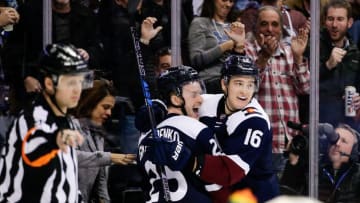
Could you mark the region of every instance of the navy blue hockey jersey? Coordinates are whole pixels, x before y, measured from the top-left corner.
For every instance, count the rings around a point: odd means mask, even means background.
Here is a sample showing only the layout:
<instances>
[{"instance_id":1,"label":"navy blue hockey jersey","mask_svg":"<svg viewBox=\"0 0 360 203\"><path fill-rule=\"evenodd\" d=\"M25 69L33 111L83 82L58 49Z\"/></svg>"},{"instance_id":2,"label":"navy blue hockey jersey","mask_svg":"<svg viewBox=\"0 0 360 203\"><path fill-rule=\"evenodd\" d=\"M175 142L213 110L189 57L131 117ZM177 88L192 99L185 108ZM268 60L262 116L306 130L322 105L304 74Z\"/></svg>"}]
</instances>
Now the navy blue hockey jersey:
<instances>
[{"instance_id":1,"label":"navy blue hockey jersey","mask_svg":"<svg viewBox=\"0 0 360 203\"><path fill-rule=\"evenodd\" d=\"M248 187L252 189L259 202L263 202L270 199L278 194L278 185L276 177L272 167L272 134L270 122L267 115L256 99L252 99L250 103L242 109L229 115L224 115L224 99L223 94L218 94L214 95L203 95L204 101L200 109L200 121L210 126L215 124L221 118L226 124L226 130L216 136L224 153L229 154L236 154L249 166L249 171L245 178L237 184L236 189Z\"/></svg>"},{"instance_id":2,"label":"navy blue hockey jersey","mask_svg":"<svg viewBox=\"0 0 360 203\"><path fill-rule=\"evenodd\" d=\"M202 154L220 155L220 150L211 130L207 126L195 119L187 116L172 114L157 126L158 135L173 140L181 141L191 150L193 155ZM166 177L168 180L170 191L170 196L171 202L180 203L199 202L204 203L208 203L212 202L207 192L205 183L199 179L197 175L193 173L184 171L173 171L166 166L164 166ZM146 193L146 202L151 202L156 203L161 202L165 202L161 179L159 166L157 166L151 162L149 157L150 155L146 150L146 146L142 143L145 137L152 136L152 133L150 132L141 137L139 141L139 152L138 154L139 162L145 173L146 185L143 186Z\"/></svg>"}]
</instances>

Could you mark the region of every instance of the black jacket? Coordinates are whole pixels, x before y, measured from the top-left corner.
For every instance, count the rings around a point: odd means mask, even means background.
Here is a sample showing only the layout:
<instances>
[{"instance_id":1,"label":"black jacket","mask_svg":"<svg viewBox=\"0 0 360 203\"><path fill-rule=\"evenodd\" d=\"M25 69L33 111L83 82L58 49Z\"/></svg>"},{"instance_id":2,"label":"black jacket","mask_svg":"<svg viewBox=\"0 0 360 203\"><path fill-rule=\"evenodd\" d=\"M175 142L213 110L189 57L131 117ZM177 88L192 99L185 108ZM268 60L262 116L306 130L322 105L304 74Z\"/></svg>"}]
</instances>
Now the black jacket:
<instances>
[{"instance_id":1,"label":"black jacket","mask_svg":"<svg viewBox=\"0 0 360 203\"><path fill-rule=\"evenodd\" d=\"M347 164L343 164L341 168L335 173L330 162L327 161L319 166L319 179L318 183L319 199L320 200L326 203L360 203L360 164L351 162ZM308 186L309 182L308 177L308 165L301 161L296 165L294 166L287 163L283 176L281 179L281 183L280 187L283 194L298 195L308 195Z\"/></svg>"},{"instance_id":2,"label":"black jacket","mask_svg":"<svg viewBox=\"0 0 360 203\"><path fill-rule=\"evenodd\" d=\"M320 122L327 122L336 125L340 122L346 123L355 127L353 121L345 117L344 106L344 100L343 98L345 87L350 85L356 87L357 91L360 91L360 52L355 44L350 40L350 44L345 48L347 52L342 61L332 70L327 69L325 63L329 58L334 47L331 42L330 36L326 30L322 30L320 40L320 64L319 87L320 99L319 110Z\"/></svg>"},{"instance_id":3,"label":"black jacket","mask_svg":"<svg viewBox=\"0 0 360 203\"><path fill-rule=\"evenodd\" d=\"M345 164L336 172L336 176L334 170L330 164L327 164L322 167L319 172L319 200L323 201L326 203L360 203L360 165L356 163L348 163L350 164Z\"/></svg>"}]
</instances>

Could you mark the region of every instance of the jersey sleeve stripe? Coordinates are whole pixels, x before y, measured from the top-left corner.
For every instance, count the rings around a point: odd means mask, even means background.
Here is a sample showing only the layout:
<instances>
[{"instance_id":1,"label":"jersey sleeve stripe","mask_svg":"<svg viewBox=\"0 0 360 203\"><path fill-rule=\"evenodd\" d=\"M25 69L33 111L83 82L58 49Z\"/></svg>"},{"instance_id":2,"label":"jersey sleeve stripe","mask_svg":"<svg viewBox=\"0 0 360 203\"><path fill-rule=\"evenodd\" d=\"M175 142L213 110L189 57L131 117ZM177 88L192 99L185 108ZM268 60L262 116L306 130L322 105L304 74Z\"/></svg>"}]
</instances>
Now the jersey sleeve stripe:
<instances>
[{"instance_id":1,"label":"jersey sleeve stripe","mask_svg":"<svg viewBox=\"0 0 360 203\"><path fill-rule=\"evenodd\" d=\"M227 155L228 159L229 158L244 170L245 174L247 174L249 172L250 168L249 164L247 163L243 160L237 155Z\"/></svg>"},{"instance_id":2,"label":"jersey sleeve stripe","mask_svg":"<svg viewBox=\"0 0 360 203\"><path fill-rule=\"evenodd\" d=\"M49 161L55 157L58 151L58 149L55 149L51 151L43 156L33 161L32 161L27 157L25 152L26 144L30 136L35 132L36 128L34 127L27 132L24 139L22 143L22 146L21 155L25 163L30 166L35 167L40 167L46 165Z\"/></svg>"},{"instance_id":3,"label":"jersey sleeve stripe","mask_svg":"<svg viewBox=\"0 0 360 203\"><path fill-rule=\"evenodd\" d=\"M222 187L221 185L216 184L212 184L210 185L205 185L205 187L206 191L211 192L220 190Z\"/></svg>"}]
</instances>

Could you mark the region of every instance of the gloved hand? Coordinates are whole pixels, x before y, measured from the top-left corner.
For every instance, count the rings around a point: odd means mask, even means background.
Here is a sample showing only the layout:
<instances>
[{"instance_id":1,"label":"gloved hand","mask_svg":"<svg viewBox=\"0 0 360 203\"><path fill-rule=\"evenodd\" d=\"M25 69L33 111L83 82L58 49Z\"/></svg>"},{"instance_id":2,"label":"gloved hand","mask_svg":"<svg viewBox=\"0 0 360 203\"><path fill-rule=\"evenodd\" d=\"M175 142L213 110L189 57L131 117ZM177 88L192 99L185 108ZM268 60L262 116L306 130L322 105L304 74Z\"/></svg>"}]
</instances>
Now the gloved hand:
<instances>
[{"instance_id":1,"label":"gloved hand","mask_svg":"<svg viewBox=\"0 0 360 203\"><path fill-rule=\"evenodd\" d=\"M151 129L151 125L148 111L146 106L144 105L139 108L140 109L136 112L135 121L135 127L141 132L146 132L150 130ZM167 109L165 104L160 100L155 99L153 100L152 101L152 107L155 119L156 124L157 124L164 120L164 119L167 114Z\"/></svg>"},{"instance_id":2,"label":"gloved hand","mask_svg":"<svg viewBox=\"0 0 360 203\"><path fill-rule=\"evenodd\" d=\"M142 145L146 145L146 152L149 153L149 160L153 162L154 164L164 166L164 165L168 166L171 170L178 171L184 169L188 164L189 160L191 160L191 152L189 148L181 141L176 141L170 140L166 138L146 138L142 141Z\"/></svg>"}]
</instances>

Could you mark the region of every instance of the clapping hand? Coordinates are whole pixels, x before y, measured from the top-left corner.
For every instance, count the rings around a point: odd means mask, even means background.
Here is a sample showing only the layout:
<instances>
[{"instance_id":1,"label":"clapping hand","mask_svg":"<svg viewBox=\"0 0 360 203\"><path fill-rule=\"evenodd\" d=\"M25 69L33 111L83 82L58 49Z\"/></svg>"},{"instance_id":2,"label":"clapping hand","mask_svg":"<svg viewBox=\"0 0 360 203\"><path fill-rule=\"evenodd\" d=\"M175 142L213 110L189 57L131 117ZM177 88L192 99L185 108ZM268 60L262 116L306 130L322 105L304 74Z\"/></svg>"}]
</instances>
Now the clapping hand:
<instances>
[{"instance_id":1,"label":"clapping hand","mask_svg":"<svg viewBox=\"0 0 360 203\"><path fill-rule=\"evenodd\" d=\"M260 36L260 40L258 41L261 48L262 53L269 57L273 55L277 49L279 45L279 42L277 38L276 40L276 37L269 35L265 36L265 35L261 33L259 36Z\"/></svg>"},{"instance_id":2,"label":"clapping hand","mask_svg":"<svg viewBox=\"0 0 360 203\"><path fill-rule=\"evenodd\" d=\"M304 27L299 29L299 31L298 35L292 38L291 42L291 46L294 57L295 63L299 64L302 63L303 59L303 55L305 51L308 41L309 34L310 30L310 18L309 18L306 23Z\"/></svg>"},{"instance_id":3,"label":"clapping hand","mask_svg":"<svg viewBox=\"0 0 360 203\"><path fill-rule=\"evenodd\" d=\"M230 30L226 30L225 28L224 32L229 36L230 39L234 41L235 45L235 47L239 46L243 46L245 42L245 25L239 22L235 21L236 22L231 23L230 28Z\"/></svg>"},{"instance_id":4,"label":"clapping hand","mask_svg":"<svg viewBox=\"0 0 360 203\"><path fill-rule=\"evenodd\" d=\"M0 27L6 26L6 25L18 23L20 17L18 13L14 8L8 7L0 7Z\"/></svg>"},{"instance_id":5,"label":"clapping hand","mask_svg":"<svg viewBox=\"0 0 360 203\"><path fill-rule=\"evenodd\" d=\"M308 27L304 27L306 28L300 28L299 31L298 35L292 38L291 42L291 46L295 61L298 64L302 62L303 54L306 48L308 40L308 35L309 31Z\"/></svg>"}]
</instances>

